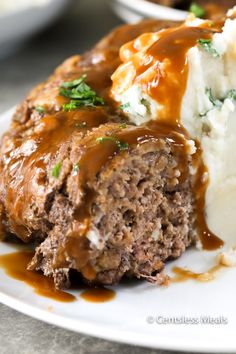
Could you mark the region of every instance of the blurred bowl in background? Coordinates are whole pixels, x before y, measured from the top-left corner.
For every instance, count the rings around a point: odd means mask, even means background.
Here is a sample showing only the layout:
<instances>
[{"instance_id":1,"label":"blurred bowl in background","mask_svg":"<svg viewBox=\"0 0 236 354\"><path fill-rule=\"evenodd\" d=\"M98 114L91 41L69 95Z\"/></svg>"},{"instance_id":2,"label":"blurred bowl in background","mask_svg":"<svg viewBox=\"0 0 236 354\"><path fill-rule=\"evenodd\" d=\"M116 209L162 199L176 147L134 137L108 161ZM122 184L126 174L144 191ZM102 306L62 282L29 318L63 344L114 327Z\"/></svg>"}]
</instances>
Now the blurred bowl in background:
<instances>
[{"instance_id":1,"label":"blurred bowl in background","mask_svg":"<svg viewBox=\"0 0 236 354\"><path fill-rule=\"evenodd\" d=\"M29 1L24 0L20 5L20 0L15 0L15 4L8 0L0 0L0 57L3 57L7 55L19 46L24 41L44 28L48 25L60 15L71 2L68 0L33 0Z\"/></svg>"},{"instance_id":2,"label":"blurred bowl in background","mask_svg":"<svg viewBox=\"0 0 236 354\"><path fill-rule=\"evenodd\" d=\"M132 23L142 20L144 18L153 18L167 20L182 21L187 17L188 12L160 5L150 2L146 0L112 0L112 5L113 9L119 17L123 19L125 22Z\"/></svg>"}]
</instances>

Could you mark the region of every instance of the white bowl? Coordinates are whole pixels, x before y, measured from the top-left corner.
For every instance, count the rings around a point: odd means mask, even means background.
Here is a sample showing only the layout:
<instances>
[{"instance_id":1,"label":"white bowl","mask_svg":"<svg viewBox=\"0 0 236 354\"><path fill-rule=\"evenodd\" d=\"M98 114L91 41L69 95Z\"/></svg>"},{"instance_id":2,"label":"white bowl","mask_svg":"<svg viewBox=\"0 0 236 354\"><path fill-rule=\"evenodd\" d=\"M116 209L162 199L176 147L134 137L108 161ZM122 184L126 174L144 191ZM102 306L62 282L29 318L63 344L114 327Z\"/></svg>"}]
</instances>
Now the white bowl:
<instances>
[{"instance_id":1,"label":"white bowl","mask_svg":"<svg viewBox=\"0 0 236 354\"><path fill-rule=\"evenodd\" d=\"M140 20L144 18L152 18L168 20L181 21L185 19L188 13L188 12L176 9L171 8L166 6L162 6L145 0L114 0L112 5L114 10L117 14L120 17L126 22L132 23Z\"/></svg>"},{"instance_id":2,"label":"white bowl","mask_svg":"<svg viewBox=\"0 0 236 354\"><path fill-rule=\"evenodd\" d=\"M47 0L44 5L32 5L25 7L20 7L10 11L0 11L0 56L2 57L6 55L20 45L24 41L36 33L41 30L50 23L56 18L63 12L65 8L71 2L68 0Z\"/></svg>"}]
</instances>

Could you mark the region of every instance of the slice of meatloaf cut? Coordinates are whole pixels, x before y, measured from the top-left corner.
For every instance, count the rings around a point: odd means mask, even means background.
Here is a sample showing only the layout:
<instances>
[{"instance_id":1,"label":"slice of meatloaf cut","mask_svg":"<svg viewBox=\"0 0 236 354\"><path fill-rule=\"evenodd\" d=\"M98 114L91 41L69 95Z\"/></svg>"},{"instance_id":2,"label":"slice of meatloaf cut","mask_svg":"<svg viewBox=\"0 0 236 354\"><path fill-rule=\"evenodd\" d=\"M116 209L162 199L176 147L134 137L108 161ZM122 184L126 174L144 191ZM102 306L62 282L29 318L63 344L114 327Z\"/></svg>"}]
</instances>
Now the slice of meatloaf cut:
<instances>
[{"instance_id":1,"label":"slice of meatloaf cut","mask_svg":"<svg viewBox=\"0 0 236 354\"><path fill-rule=\"evenodd\" d=\"M180 142L172 142L148 128L138 128L130 126L121 129L117 124L110 123L92 131L80 141L75 141L71 147L69 159L73 165L78 162L79 169L76 173L71 168L53 195L49 212L49 221L55 225L44 242L36 249L36 253L29 267L32 270L42 270L45 275L53 276L57 287L68 287L71 269L78 271L87 283L109 285L119 282L123 275L128 275L164 283L166 279L161 272L167 259L179 257L194 240L193 226L194 202L188 169L190 156L185 155L185 146Z\"/></svg>"}]
</instances>

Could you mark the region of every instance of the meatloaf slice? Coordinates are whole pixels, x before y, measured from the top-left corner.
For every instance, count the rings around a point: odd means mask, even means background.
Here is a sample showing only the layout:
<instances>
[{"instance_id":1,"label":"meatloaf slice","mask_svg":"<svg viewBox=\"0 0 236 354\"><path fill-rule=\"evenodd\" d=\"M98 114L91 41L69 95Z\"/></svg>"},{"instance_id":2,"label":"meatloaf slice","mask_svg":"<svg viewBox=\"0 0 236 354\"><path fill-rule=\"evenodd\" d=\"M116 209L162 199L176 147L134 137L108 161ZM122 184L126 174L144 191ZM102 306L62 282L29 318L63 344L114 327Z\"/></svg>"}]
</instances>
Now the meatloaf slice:
<instances>
[{"instance_id":1,"label":"meatloaf slice","mask_svg":"<svg viewBox=\"0 0 236 354\"><path fill-rule=\"evenodd\" d=\"M194 203L188 170L189 156L185 155L185 148L181 141L172 142L161 134L148 128L127 127L122 129L116 124L109 123L92 131L80 141L72 145L69 158L72 167L76 161L81 169L75 173L72 168L59 189L54 193L48 213L50 223L54 225L45 241L40 244L29 267L32 270L41 270L45 275L53 277L58 288L69 286L70 270L78 271L86 282L105 285L117 283L125 274L161 283L166 280L162 272L166 259L179 257L194 240L193 225ZM85 150L81 156L82 145ZM109 139L115 136L117 141ZM128 144L120 146L120 142Z\"/></svg>"}]
</instances>

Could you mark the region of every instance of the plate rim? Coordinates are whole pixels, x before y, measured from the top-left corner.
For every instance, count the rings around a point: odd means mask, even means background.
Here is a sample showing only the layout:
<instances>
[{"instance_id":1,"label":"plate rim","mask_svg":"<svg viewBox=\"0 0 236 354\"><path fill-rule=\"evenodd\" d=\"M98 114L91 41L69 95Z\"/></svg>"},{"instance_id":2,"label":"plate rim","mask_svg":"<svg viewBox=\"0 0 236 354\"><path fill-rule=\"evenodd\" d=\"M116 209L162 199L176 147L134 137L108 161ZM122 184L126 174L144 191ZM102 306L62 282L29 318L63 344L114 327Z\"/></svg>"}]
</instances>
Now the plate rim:
<instances>
[{"instance_id":1,"label":"plate rim","mask_svg":"<svg viewBox=\"0 0 236 354\"><path fill-rule=\"evenodd\" d=\"M168 336L159 337L159 341L151 340L151 336L144 334L141 337L138 331L137 335L129 329L109 328L109 326L94 324L92 322L81 319L70 319L61 315L55 314L45 309L41 309L32 305L27 304L23 301L17 299L0 291L0 303L1 303L23 314L35 319L73 332L95 337L99 339L107 340L122 344L127 344L133 346L137 346L162 350L197 353L231 353L235 352L235 346L227 346L227 348L223 345L216 348L211 347L210 343L207 345L201 346L197 346L200 341L198 340L188 342L188 346L183 345L181 338L179 342L174 341L173 343L167 339Z\"/></svg>"}]
</instances>

